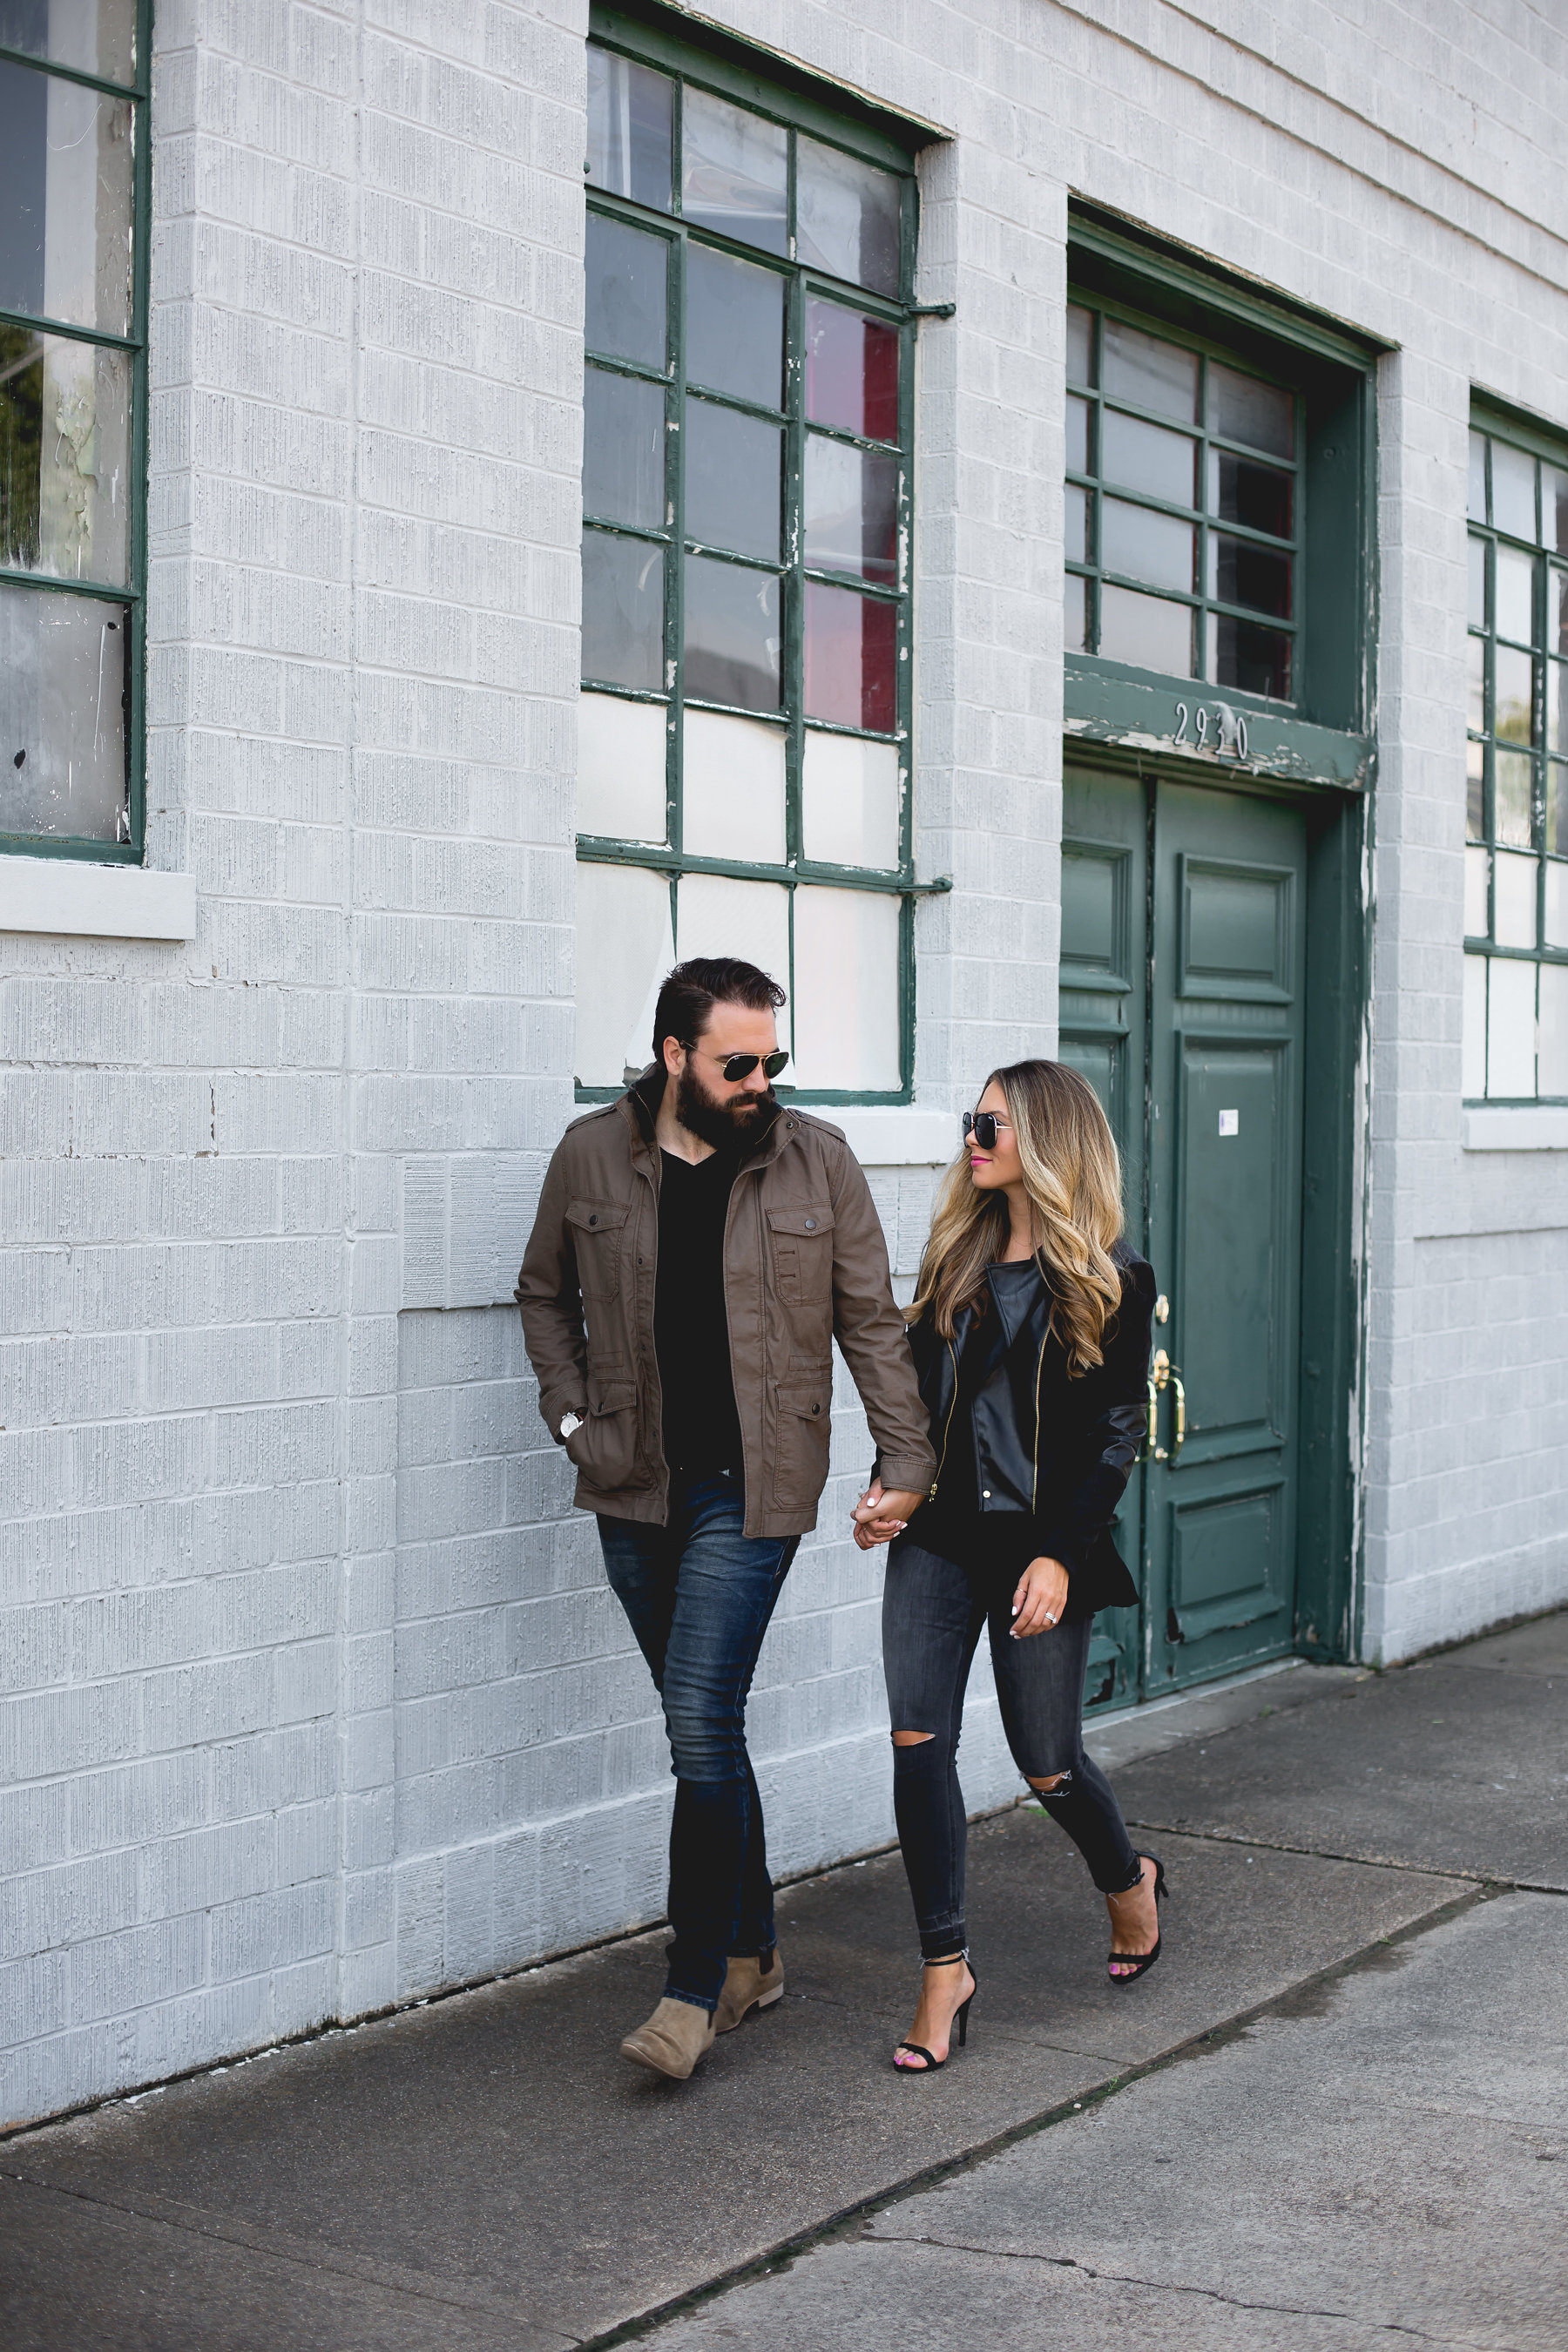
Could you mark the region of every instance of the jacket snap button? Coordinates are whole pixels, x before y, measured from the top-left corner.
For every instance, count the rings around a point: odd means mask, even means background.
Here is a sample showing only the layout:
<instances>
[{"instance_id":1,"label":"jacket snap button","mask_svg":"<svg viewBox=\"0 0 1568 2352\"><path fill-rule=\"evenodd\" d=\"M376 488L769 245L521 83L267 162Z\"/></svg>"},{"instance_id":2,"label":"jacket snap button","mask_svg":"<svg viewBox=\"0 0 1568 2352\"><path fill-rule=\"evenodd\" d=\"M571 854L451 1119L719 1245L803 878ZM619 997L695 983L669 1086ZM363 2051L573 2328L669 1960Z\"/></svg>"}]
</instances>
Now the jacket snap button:
<instances>
[{"instance_id":1,"label":"jacket snap button","mask_svg":"<svg viewBox=\"0 0 1568 2352\"><path fill-rule=\"evenodd\" d=\"M991 1499L991 1489L983 1490L983 1499Z\"/></svg>"},{"instance_id":2,"label":"jacket snap button","mask_svg":"<svg viewBox=\"0 0 1568 2352\"><path fill-rule=\"evenodd\" d=\"M597 1216L595 1214L590 1216L589 1221L590 1227L597 1225Z\"/></svg>"},{"instance_id":3,"label":"jacket snap button","mask_svg":"<svg viewBox=\"0 0 1568 2352\"><path fill-rule=\"evenodd\" d=\"M820 1410L819 1404L814 1403L812 1409L813 1414L816 1415L819 1413Z\"/></svg>"},{"instance_id":4,"label":"jacket snap button","mask_svg":"<svg viewBox=\"0 0 1568 2352\"><path fill-rule=\"evenodd\" d=\"M808 1232L816 1231L816 1220L808 1217L805 1222L805 1229Z\"/></svg>"}]
</instances>

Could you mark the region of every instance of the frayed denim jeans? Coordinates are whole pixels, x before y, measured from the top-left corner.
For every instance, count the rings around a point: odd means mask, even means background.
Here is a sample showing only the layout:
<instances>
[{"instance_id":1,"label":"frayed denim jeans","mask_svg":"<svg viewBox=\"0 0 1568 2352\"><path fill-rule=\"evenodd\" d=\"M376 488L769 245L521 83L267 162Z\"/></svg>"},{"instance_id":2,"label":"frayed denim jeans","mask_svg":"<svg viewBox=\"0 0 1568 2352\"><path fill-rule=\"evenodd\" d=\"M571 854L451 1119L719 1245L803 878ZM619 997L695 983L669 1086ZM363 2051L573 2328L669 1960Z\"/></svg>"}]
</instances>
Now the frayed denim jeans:
<instances>
[{"instance_id":1,"label":"frayed denim jeans","mask_svg":"<svg viewBox=\"0 0 1568 2352\"><path fill-rule=\"evenodd\" d=\"M670 1839L667 1995L712 2011L731 1955L765 1956L775 1944L772 1883L767 1869L763 1811L744 1738L745 1705L760 1647L799 1540L744 1538L744 1497L739 1479L720 1475L698 1478L672 1476L668 1525L662 1528L600 1515L598 1524L606 1572L661 1695L677 1788Z\"/></svg>"},{"instance_id":2,"label":"frayed denim jeans","mask_svg":"<svg viewBox=\"0 0 1568 2352\"><path fill-rule=\"evenodd\" d=\"M920 1744L894 1747L895 1816L924 1958L946 1958L967 1944L964 1901L966 1817L956 1766L965 1689L981 1632L987 1629L1005 1732L1015 1761L1026 1780L1067 1776L1056 1791L1038 1793L1044 1808L1079 1848L1100 1891L1121 1894L1138 1883L1141 1867L1110 1784L1082 1748L1081 1712L1092 1619L1065 1623L1021 1640L1010 1638L1013 1577L996 1579L948 1561L905 1537L890 1550L884 1588L882 1651L892 1729L932 1734Z\"/></svg>"}]
</instances>

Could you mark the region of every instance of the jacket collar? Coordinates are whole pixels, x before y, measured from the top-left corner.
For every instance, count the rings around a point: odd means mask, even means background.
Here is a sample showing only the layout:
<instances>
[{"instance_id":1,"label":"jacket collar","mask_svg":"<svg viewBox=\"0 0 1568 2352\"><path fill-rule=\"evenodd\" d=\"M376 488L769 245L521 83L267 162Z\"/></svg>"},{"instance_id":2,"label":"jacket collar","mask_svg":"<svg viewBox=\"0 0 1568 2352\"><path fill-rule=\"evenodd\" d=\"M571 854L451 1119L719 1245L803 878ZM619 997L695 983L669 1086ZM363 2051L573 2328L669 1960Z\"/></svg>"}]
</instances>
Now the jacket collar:
<instances>
[{"instance_id":1,"label":"jacket collar","mask_svg":"<svg viewBox=\"0 0 1568 2352\"><path fill-rule=\"evenodd\" d=\"M633 1156L658 1167L657 1118L668 1081L667 1073L659 1064L650 1063L619 1099L616 1106L631 1130ZM774 1109L762 1136L740 1161L738 1172L771 1164L801 1123L793 1111L779 1104Z\"/></svg>"}]
</instances>

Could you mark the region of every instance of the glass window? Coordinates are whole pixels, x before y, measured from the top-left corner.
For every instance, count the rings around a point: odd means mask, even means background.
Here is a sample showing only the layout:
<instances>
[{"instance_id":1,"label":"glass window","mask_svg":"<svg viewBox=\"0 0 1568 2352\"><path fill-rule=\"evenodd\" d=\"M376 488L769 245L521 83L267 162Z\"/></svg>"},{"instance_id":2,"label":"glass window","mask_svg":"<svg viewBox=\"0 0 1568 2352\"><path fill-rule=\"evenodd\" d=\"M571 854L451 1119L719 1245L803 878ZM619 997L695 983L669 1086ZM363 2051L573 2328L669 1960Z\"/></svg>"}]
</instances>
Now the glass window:
<instances>
[{"instance_id":1,"label":"glass window","mask_svg":"<svg viewBox=\"0 0 1568 2352\"><path fill-rule=\"evenodd\" d=\"M910 921L908 389L912 345L910 166L824 137L791 123L788 98L710 89L695 53L689 75L590 43L579 830L581 966L577 1081L589 1095L617 1087L648 1058L653 987L675 954L737 951L773 971L792 993L780 1037L796 1055L781 1083L817 1095L896 1096L908 1075ZM614 952L598 955L600 927L616 931Z\"/></svg>"},{"instance_id":2,"label":"glass window","mask_svg":"<svg viewBox=\"0 0 1568 2352\"><path fill-rule=\"evenodd\" d=\"M1298 393L1200 347L1111 312L1074 302L1068 314L1067 475L1068 647L1169 676L1197 678L1282 703L1298 699L1301 506Z\"/></svg>"},{"instance_id":3,"label":"glass window","mask_svg":"<svg viewBox=\"0 0 1568 2352\"><path fill-rule=\"evenodd\" d=\"M0 41L16 54L0 59L0 845L12 851L68 845L131 857L140 853L143 507L141 471L146 381L138 267L146 234L145 98L137 0L82 0L72 7L0 3Z\"/></svg>"},{"instance_id":4,"label":"glass window","mask_svg":"<svg viewBox=\"0 0 1568 2352\"><path fill-rule=\"evenodd\" d=\"M1467 848L1464 1091L1471 1099L1568 1099L1563 1024L1568 994L1568 664L1558 657L1568 649L1568 551L1562 528L1561 490L1568 473L1543 455L1479 427L1470 434Z\"/></svg>"}]
</instances>

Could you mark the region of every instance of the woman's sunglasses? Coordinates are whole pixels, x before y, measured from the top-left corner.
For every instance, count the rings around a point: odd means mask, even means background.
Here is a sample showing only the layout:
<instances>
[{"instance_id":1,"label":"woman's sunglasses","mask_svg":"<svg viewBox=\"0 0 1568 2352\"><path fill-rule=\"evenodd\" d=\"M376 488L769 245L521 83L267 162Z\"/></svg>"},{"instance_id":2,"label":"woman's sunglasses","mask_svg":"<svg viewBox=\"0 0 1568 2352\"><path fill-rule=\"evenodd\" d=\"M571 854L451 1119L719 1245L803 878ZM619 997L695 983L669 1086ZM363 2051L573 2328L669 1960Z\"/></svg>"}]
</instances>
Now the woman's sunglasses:
<instances>
[{"instance_id":1,"label":"woman's sunglasses","mask_svg":"<svg viewBox=\"0 0 1568 2352\"><path fill-rule=\"evenodd\" d=\"M722 1058L711 1055L706 1057L720 1063L722 1076L727 1083L736 1084L747 1077L761 1065L769 1082L778 1076L789 1061L788 1050L778 1049L763 1057L752 1053L737 1053Z\"/></svg>"},{"instance_id":2,"label":"woman's sunglasses","mask_svg":"<svg viewBox=\"0 0 1568 2352\"><path fill-rule=\"evenodd\" d=\"M963 1137L966 1146L972 1141L984 1150L995 1150L998 1139L998 1114L980 1112L965 1112L963 1116Z\"/></svg>"}]
</instances>

